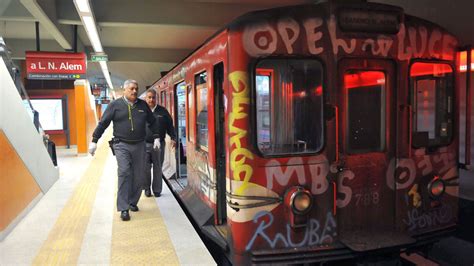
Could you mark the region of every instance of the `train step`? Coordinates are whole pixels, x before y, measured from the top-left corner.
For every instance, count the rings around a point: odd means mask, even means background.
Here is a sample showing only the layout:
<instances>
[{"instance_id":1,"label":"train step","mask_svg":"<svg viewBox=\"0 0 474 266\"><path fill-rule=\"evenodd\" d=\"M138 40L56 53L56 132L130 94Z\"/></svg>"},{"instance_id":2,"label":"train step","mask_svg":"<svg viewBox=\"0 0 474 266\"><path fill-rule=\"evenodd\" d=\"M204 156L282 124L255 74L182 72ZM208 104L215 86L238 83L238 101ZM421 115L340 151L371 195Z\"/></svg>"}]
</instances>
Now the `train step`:
<instances>
[{"instance_id":1,"label":"train step","mask_svg":"<svg viewBox=\"0 0 474 266\"><path fill-rule=\"evenodd\" d=\"M228 245L226 241L223 237L215 227L214 225L206 225L201 227L204 234L220 247L224 252L228 251Z\"/></svg>"},{"instance_id":2,"label":"train step","mask_svg":"<svg viewBox=\"0 0 474 266\"><path fill-rule=\"evenodd\" d=\"M340 241L349 248L354 251L361 252L385 248L388 247L394 247L406 245L413 243L417 240L407 235L400 232L392 231L380 231L376 232L368 231L359 231L355 230L353 231L342 232Z\"/></svg>"}]
</instances>

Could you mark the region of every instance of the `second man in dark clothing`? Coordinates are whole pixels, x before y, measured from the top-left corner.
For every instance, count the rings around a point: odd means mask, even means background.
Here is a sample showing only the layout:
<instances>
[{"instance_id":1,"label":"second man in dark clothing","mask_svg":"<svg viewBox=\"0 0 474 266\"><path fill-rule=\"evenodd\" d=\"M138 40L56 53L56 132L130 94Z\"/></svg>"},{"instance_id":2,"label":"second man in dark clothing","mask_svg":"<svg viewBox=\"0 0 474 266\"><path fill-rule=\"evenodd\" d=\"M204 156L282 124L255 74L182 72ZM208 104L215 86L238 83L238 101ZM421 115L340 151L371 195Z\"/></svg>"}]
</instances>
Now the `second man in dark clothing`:
<instances>
[{"instance_id":1,"label":"second man in dark clothing","mask_svg":"<svg viewBox=\"0 0 474 266\"><path fill-rule=\"evenodd\" d=\"M145 177L144 189L146 197L151 197L151 190L156 197L160 197L162 190L162 165L164 160L165 144L165 138L166 134L170 135L172 148L175 146L175 134L173 125L173 121L168 111L163 107L157 104L156 97L157 93L153 88L149 88L146 93L145 100L151 110L157 121L159 126L159 142L160 144L158 150L153 149L153 145L156 137L153 135L152 131L147 128L146 141ZM153 175L151 175L151 167L153 170Z\"/></svg>"}]
</instances>

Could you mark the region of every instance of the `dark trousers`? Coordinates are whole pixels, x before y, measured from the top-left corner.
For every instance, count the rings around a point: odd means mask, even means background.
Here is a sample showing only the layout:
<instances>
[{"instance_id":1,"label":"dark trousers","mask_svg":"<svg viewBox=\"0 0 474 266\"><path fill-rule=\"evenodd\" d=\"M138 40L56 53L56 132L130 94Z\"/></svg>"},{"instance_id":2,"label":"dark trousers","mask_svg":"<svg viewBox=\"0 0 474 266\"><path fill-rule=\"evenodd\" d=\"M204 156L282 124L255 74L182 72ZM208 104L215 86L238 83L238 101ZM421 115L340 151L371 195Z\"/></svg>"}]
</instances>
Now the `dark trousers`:
<instances>
[{"instance_id":1,"label":"dark trousers","mask_svg":"<svg viewBox=\"0 0 474 266\"><path fill-rule=\"evenodd\" d=\"M162 193L162 166L164 159L164 154L166 142L161 140L161 146L159 150L155 151L152 143L146 143L146 148L145 171L145 178L144 189L151 189L154 195Z\"/></svg>"},{"instance_id":2,"label":"dark trousers","mask_svg":"<svg viewBox=\"0 0 474 266\"><path fill-rule=\"evenodd\" d=\"M117 210L119 211L128 210L130 205L137 205L141 195L144 182L144 172L145 150L145 142L134 144L130 144L122 142L114 144L115 155L117 160L118 170L118 181L117 204Z\"/></svg>"}]
</instances>

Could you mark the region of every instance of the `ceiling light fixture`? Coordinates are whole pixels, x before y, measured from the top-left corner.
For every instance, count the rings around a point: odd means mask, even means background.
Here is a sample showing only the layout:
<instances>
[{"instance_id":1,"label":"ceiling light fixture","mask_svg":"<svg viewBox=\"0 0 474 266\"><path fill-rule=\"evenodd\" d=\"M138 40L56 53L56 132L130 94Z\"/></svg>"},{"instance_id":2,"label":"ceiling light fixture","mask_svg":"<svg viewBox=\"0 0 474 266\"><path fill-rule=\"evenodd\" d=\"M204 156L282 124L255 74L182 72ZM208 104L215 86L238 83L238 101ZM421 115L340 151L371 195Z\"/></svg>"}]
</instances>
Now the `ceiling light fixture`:
<instances>
[{"instance_id":1,"label":"ceiling light fixture","mask_svg":"<svg viewBox=\"0 0 474 266\"><path fill-rule=\"evenodd\" d=\"M91 10L89 5L89 1L87 0L75 0L77 7L78 8L80 12L87 13L91 13Z\"/></svg>"},{"instance_id":2,"label":"ceiling light fixture","mask_svg":"<svg viewBox=\"0 0 474 266\"><path fill-rule=\"evenodd\" d=\"M95 25L93 17L89 16L83 16L83 21L89 38L94 49L96 53L100 53L104 51L103 50L99 37L96 26Z\"/></svg>"},{"instance_id":3,"label":"ceiling light fixture","mask_svg":"<svg viewBox=\"0 0 474 266\"><path fill-rule=\"evenodd\" d=\"M89 0L74 0L74 4L84 26L89 39L93 48L94 52L98 53L102 53L104 52L97 29L95 21L94 16L90 7ZM99 63L104 76L110 89L113 89L111 78L108 69L106 61L100 61Z\"/></svg>"}]
</instances>

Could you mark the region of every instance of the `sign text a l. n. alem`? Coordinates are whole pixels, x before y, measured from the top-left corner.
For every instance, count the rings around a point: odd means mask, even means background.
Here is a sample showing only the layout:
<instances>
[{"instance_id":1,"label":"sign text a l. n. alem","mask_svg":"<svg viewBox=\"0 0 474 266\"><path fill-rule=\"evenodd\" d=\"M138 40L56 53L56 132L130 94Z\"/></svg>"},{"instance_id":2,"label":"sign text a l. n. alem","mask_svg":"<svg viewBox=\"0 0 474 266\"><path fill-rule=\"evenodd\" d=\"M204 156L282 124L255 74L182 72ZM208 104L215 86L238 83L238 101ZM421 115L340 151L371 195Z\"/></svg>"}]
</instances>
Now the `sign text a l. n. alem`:
<instances>
[{"instance_id":1,"label":"sign text a l. n. alem","mask_svg":"<svg viewBox=\"0 0 474 266\"><path fill-rule=\"evenodd\" d=\"M87 62L85 53L52 52L41 52L27 51L26 54L27 78L32 79L80 79L85 78L86 72L86 62Z\"/></svg>"}]
</instances>

